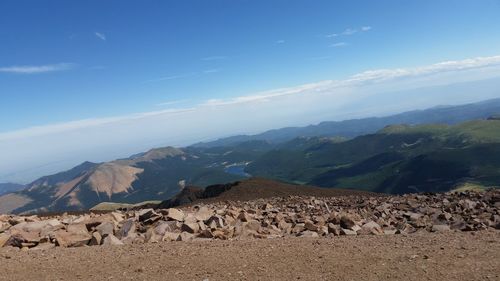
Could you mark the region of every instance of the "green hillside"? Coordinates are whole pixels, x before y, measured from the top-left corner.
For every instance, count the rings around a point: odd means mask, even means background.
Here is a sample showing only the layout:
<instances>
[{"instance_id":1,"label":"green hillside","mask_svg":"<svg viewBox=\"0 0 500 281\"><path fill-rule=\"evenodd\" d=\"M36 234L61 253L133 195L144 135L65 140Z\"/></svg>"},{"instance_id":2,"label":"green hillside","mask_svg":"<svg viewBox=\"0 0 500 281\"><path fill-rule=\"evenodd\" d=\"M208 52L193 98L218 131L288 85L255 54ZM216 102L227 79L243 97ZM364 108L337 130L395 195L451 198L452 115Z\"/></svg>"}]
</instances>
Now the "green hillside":
<instances>
[{"instance_id":1,"label":"green hillside","mask_svg":"<svg viewBox=\"0 0 500 281\"><path fill-rule=\"evenodd\" d=\"M452 126L446 125L422 125L418 126L400 125L388 126L375 134L367 135L343 142L322 142L296 150L276 149L269 152L248 166L247 171L252 175L269 177L294 182L307 183L320 186L360 189L381 192L396 193L450 190L464 184L473 184L483 186L500 186L500 120L476 120Z\"/></svg>"}]
</instances>

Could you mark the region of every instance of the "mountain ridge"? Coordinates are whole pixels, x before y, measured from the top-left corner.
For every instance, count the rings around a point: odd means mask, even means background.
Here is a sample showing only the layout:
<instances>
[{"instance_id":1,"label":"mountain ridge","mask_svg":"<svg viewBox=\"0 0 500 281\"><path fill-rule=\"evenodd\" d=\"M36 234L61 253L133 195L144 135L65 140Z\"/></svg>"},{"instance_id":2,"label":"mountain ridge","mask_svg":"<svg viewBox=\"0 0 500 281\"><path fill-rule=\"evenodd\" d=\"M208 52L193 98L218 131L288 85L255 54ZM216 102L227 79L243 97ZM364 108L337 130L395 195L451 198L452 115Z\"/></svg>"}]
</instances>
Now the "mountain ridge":
<instances>
[{"instance_id":1,"label":"mountain ridge","mask_svg":"<svg viewBox=\"0 0 500 281\"><path fill-rule=\"evenodd\" d=\"M350 138L366 134L373 133L388 125L405 123L412 125L430 123L434 123L455 124L469 120L476 119L485 119L494 115L500 114L500 98L460 105L439 106L426 109L409 111L383 117L373 117L354 119L339 121L324 121L314 125L310 125L302 127L288 127L270 130L254 135L240 135L223 138L208 142L202 142L191 145L197 147L212 147L228 145L251 140L260 140L279 143L287 141L300 136L306 136L345 137Z\"/></svg>"},{"instance_id":2,"label":"mountain ridge","mask_svg":"<svg viewBox=\"0 0 500 281\"><path fill-rule=\"evenodd\" d=\"M25 213L88 209L102 202L135 203L152 200L164 200L172 197L187 186L206 186L238 181L251 176L275 179L288 182L315 185L323 187L336 187L393 193L424 191L432 191L432 185L419 181L416 187L410 188L416 178L415 167L419 163L438 169L441 165L446 175L441 181L447 180L454 184L439 182L434 190L448 190L461 181L465 184L475 183L466 178L479 179L479 184L491 184L497 176L494 169L482 166L474 152L485 157L493 168L500 165L496 160L500 145L500 121L490 117L500 112L500 98L476 104L441 108L425 112L426 120L434 120L432 116L439 115L440 120L447 120L452 123L470 116L482 115L481 120L464 122L457 125L437 124L420 125L395 123L378 127L369 122L365 127L371 130L378 128L375 132L351 138L324 135L300 136L287 141L275 142L268 140L253 139L243 142L229 143L223 146L190 146L181 148L169 147L156 148L121 159L100 163L85 162L64 172L42 177L27 185L25 189L0 197L0 212ZM429 170L420 176L426 181L435 175ZM405 176L392 173L399 170L404 171ZM410 117L416 113L401 113ZM345 122L364 122L360 119ZM367 120L382 120L379 118L370 118ZM470 157L463 160L460 155ZM480 167L473 171L472 166ZM329 126L330 122L321 122Z\"/></svg>"}]
</instances>

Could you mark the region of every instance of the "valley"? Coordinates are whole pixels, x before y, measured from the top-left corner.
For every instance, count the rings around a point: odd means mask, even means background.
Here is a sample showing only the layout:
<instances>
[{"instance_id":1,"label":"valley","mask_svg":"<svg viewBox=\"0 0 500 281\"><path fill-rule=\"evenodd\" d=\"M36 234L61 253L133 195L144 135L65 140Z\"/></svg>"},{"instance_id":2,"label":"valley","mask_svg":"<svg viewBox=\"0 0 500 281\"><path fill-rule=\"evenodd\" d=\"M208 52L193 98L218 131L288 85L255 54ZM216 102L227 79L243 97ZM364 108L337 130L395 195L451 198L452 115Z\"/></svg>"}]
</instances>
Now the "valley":
<instances>
[{"instance_id":1,"label":"valley","mask_svg":"<svg viewBox=\"0 0 500 281\"><path fill-rule=\"evenodd\" d=\"M0 196L0 213L42 213L46 212L87 210L100 203L107 202L130 204L171 198L187 187L203 188L210 185L228 183L254 177L273 179L288 183L309 185L336 189L341 188L391 194L400 194L416 192L443 192L473 186L480 189L499 186L500 178L500 121L495 118L485 118L456 123L470 116L494 116L493 112L500 112L500 102L495 100L476 104L405 113L379 120L389 120L406 116L415 123L425 123L432 115L445 123L428 123L419 125L399 124L388 125L378 131L350 138L346 135L329 135L338 131L325 131L315 136L295 136L289 133L291 129L275 130L272 135L284 135L279 139L261 139L257 136L243 139L195 145L182 148L167 147L157 148L122 159L101 163L85 162L67 171L40 178L16 191ZM371 119L366 120L346 121L349 126L355 121L372 130L376 128ZM312 127L306 127L292 132L304 132Z\"/></svg>"}]
</instances>

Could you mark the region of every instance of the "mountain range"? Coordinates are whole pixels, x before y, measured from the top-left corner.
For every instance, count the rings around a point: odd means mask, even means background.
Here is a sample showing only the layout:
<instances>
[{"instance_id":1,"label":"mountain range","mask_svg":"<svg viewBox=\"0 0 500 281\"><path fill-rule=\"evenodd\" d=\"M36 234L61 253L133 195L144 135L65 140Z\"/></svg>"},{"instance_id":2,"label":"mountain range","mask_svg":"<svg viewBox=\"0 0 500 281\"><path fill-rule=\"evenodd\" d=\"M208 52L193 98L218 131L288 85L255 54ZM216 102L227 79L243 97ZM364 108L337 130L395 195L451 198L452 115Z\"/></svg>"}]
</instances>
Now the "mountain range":
<instances>
[{"instance_id":1,"label":"mountain range","mask_svg":"<svg viewBox=\"0 0 500 281\"><path fill-rule=\"evenodd\" d=\"M102 202L134 203L151 200L163 200L173 197L187 187L194 186L200 187L237 181L253 176L269 178L291 183L391 193L442 191L463 187L481 188L500 185L500 120L496 117L500 111L500 99L473 104L449 107L440 107L398 114L393 116L321 123L314 126L278 129L253 136L239 136L181 148L167 147L155 149L126 158L103 163L85 162L67 171L40 178L29 184L23 190L0 195L0 213L29 213L88 209Z\"/></svg>"},{"instance_id":2,"label":"mountain range","mask_svg":"<svg viewBox=\"0 0 500 281\"><path fill-rule=\"evenodd\" d=\"M0 183L0 195L7 194L5 193L10 193L16 191L22 190L24 187L24 185L13 183Z\"/></svg>"},{"instance_id":3,"label":"mountain range","mask_svg":"<svg viewBox=\"0 0 500 281\"><path fill-rule=\"evenodd\" d=\"M411 111L383 117L374 117L341 121L330 121L322 122L316 125L311 125L304 127L290 127L272 130L267 131L256 135L241 135L224 138L209 142L199 143L192 145L198 147L212 147L225 146L253 140L260 140L275 143L285 142L301 136L332 137L338 137L351 138L367 134L374 133L388 125L399 124L417 125L420 124L446 124L450 125L476 119L484 119L500 113L500 98L476 103L454 106L438 106L428 109Z\"/></svg>"}]
</instances>

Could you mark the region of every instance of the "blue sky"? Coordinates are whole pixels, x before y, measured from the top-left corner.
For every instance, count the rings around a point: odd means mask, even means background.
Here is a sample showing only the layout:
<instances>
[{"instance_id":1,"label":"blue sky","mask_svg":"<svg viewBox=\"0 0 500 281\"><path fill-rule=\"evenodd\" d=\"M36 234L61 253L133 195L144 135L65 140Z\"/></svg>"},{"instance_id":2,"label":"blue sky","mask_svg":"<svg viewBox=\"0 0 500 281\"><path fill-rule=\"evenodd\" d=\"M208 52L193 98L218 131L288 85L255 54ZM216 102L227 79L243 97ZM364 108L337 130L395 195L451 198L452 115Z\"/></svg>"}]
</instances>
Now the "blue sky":
<instances>
[{"instance_id":1,"label":"blue sky","mask_svg":"<svg viewBox=\"0 0 500 281\"><path fill-rule=\"evenodd\" d=\"M214 97L222 98L327 79L342 78L367 69L410 66L471 57L497 55L500 44L500 1L494 1L382 1L109 1L15 1L0 2L1 67L68 64L66 70L28 75L0 73L0 120L0 132L49 123L146 111L160 109L160 104L176 101L194 103ZM341 35L348 30L358 31L351 35ZM364 27L371 27L367 32L359 31Z\"/></svg>"},{"instance_id":2,"label":"blue sky","mask_svg":"<svg viewBox=\"0 0 500 281\"><path fill-rule=\"evenodd\" d=\"M383 114L444 103L460 103L495 97L489 86L498 75L500 48L500 0L458 1L425 0L413 1L270 1L215 0L211 1L80 1L7 0L0 3L0 153L19 160L15 167L0 167L0 181L30 177L18 176L23 171L35 169L34 175L67 167L84 160L103 161L159 145L184 145L200 140L238 133L253 133L278 126L301 125L327 120ZM369 98L374 93L403 92L422 88L432 92L431 87L486 80L485 87L478 83L478 92L457 94L443 90L440 95L420 95L417 102L408 102L408 96L380 95ZM337 93L327 107L315 98L303 97L292 102L287 92L302 93L307 91ZM341 91L335 90L361 76L363 81L373 79L384 82L361 90L358 86ZM95 141L103 138L100 128L105 122L120 141L111 139L106 145ZM21 156L7 153L14 146L19 149L23 145L38 152ZM141 131L141 140L120 133L135 129L134 125L141 129L150 125L151 131ZM35 168L53 162L64 163L42 171ZM396 70L403 70L415 81L398 81L403 76ZM60 148L55 139L69 145L55 156L54 150ZM78 143L84 133L87 146ZM438 64L448 61L456 68ZM465 66L469 72L455 73ZM323 81L337 81L332 84L325 85ZM243 112L241 103L249 103ZM223 119L232 119L233 123L224 123ZM269 108L261 105L271 100ZM239 116L246 114L256 119ZM164 134L152 133L153 129Z\"/></svg>"}]
</instances>

